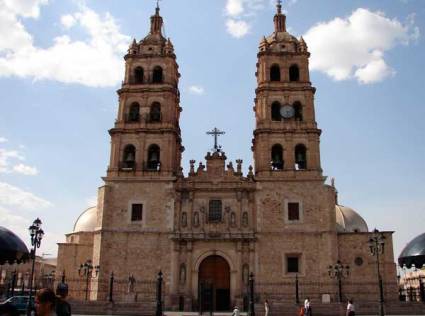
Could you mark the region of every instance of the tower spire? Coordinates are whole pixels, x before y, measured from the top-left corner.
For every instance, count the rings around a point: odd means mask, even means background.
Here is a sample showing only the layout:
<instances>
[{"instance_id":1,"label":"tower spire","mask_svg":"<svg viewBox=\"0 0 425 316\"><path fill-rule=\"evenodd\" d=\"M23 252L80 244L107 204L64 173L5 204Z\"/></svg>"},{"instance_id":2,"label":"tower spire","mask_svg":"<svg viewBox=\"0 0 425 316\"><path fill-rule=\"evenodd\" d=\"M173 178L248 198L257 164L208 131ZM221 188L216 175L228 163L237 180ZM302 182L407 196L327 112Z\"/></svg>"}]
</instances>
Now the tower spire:
<instances>
[{"instance_id":1,"label":"tower spire","mask_svg":"<svg viewBox=\"0 0 425 316\"><path fill-rule=\"evenodd\" d=\"M275 16L274 17L275 32L286 32L286 17L283 13L282 15L282 2L281 0L277 0L277 6L276 4L277 10L277 12Z\"/></svg>"},{"instance_id":2,"label":"tower spire","mask_svg":"<svg viewBox=\"0 0 425 316\"><path fill-rule=\"evenodd\" d=\"M277 0L277 6L276 4L277 9L277 13L280 14L281 14L282 4L282 0Z\"/></svg>"},{"instance_id":3,"label":"tower spire","mask_svg":"<svg viewBox=\"0 0 425 316\"><path fill-rule=\"evenodd\" d=\"M151 16L151 29L150 33L153 34L160 34L162 35L161 31L163 23L163 20L159 13L160 12L159 1L160 0L157 0L155 11L155 15Z\"/></svg>"}]
</instances>

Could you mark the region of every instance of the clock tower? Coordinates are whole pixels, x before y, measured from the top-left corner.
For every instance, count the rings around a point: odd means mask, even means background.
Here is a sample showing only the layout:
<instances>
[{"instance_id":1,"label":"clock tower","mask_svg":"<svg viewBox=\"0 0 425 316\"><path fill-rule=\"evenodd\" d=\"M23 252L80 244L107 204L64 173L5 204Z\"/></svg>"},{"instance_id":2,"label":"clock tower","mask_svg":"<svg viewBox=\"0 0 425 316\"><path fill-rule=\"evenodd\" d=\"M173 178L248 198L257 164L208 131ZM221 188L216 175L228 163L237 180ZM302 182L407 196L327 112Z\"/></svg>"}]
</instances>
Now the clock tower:
<instances>
[{"instance_id":1,"label":"clock tower","mask_svg":"<svg viewBox=\"0 0 425 316\"><path fill-rule=\"evenodd\" d=\"M256 77L257 77L257 85L255 102L256 128L254 132L253 147L256 176L260 178L265 177L270 177L282 179L322 179L322 170L320 164L320 151L319 146L321 130L317 128L314 109L314 99L315 89L311 84L309 76L309 54L307 46L302 37L298 39L287 32L286 27L286 17L282 12L282 5L278 3L276 13L274 17L274 32L268 37L263 37L259 47Z\"/></svg>"}]
</instances>

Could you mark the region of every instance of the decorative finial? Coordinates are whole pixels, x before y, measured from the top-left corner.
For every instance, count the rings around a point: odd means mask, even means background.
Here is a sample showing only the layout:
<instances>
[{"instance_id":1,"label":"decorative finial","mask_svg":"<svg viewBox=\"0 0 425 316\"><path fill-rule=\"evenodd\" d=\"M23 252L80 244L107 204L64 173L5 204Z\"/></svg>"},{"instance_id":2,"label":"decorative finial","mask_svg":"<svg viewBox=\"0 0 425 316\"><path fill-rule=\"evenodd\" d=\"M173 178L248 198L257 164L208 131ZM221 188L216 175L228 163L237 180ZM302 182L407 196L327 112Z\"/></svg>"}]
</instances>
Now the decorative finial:
<instances>
[{"instance_id":1,"label":"decorative finial","mask_svg":"<svg viewBox=\"0 0 425 316\"><path fill-rule=\"evenodd\" d=\"M277 11L279 15L282 11L282 0L277 0Z\"/></svg>"},{"instance_id":2,"label":"decorative finial","mask_svg":"<svg viewBox=\"0 0 425 316\"><path fill-rule=\"evenodd\" d=\"M159 1L161 0L156 0L156 10L155 10L157 15L159 15L160 8L159 5Z\"/></svg>"},{"instance_id":3,"label":"decorative finial","mask_svg":"<svg viewBox=\"0 0 425 316\"><path fill-rule=\"evenodd\" d=\"M218 136L223 135L226 133L223 131L221 131L215 127L212 131L206 132L207 135L211 135L214 136L214 151L216 152L220 152L221 150L221 146L218 146L217 139Z\"/></svg>"}]
</instances>

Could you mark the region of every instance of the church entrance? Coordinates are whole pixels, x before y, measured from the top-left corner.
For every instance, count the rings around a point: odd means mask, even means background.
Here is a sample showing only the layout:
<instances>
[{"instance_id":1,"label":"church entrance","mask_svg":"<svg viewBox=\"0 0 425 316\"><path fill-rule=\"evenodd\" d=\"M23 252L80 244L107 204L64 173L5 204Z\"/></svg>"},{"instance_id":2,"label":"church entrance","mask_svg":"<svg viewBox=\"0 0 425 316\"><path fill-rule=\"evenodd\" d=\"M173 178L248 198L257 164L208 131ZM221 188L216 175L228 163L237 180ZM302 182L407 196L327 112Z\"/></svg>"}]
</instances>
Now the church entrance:
<instances>
[{"instance_id":1,"label":"church entrance","mask_svg":"<svg viewBox=\"0 0 425 316\"><path fill-rule=\"evenodd\" d=\"M199 290L199 302L201 311L226 311L230 310L230 268L226 260L220 256L213 255L204 259L201 263L199 269L199 282L198 286Z\"/></svg>"}]
</instances>

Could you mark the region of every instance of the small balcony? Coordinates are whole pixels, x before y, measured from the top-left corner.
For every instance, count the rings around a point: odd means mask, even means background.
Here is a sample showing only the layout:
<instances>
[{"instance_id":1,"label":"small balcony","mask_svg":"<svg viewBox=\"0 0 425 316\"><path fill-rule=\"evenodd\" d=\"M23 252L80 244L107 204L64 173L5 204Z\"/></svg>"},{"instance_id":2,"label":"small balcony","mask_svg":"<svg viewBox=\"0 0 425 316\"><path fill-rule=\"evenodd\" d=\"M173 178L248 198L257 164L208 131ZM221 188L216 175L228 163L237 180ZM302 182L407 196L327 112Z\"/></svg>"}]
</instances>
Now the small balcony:
<instances>
[{"instance_id":1,"label":"small balcony","mask_svg":"<svg viewBox=\"0 0 425 316\"><path fill-rule=\"evenodd\" d=\"M136 169L136 162L134 161L122 161L124 162L120 162L120 170L123 171L135 171Z\"/></svg>"},{"instance_id":2,"label":"small balcony","mask_svg":"<svg viewBox=\"0 0 425 316\"><path fill-rule=\"evenodd\" d=\"M161 165L160 161L151 161L144 164L144 171L158 172L161 171Z\"/></svg>"}]
</instances>

